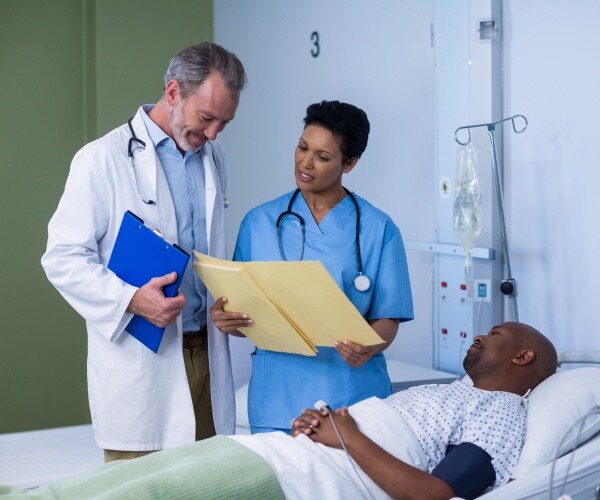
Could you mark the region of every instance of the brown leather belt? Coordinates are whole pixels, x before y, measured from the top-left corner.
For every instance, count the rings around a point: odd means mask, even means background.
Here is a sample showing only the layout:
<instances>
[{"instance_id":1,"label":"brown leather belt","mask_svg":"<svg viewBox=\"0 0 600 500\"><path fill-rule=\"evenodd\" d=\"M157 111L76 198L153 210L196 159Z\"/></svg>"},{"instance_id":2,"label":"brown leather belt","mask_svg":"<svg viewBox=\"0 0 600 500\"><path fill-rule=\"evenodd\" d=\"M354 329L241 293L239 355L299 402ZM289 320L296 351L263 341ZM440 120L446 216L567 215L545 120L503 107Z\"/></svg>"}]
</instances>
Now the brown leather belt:
<instances>
[{"instance_id":1,"label":"brown leather belt","mask_svg":"<svg viewBox=\"0 0 600 500\"><path fill-rule=\"evenodd\" d=\"M196 332L183 332L183 349L197 349L205 347L207 340L207 328L205 327L200 330Z\"/></svg>"}]
</instances>

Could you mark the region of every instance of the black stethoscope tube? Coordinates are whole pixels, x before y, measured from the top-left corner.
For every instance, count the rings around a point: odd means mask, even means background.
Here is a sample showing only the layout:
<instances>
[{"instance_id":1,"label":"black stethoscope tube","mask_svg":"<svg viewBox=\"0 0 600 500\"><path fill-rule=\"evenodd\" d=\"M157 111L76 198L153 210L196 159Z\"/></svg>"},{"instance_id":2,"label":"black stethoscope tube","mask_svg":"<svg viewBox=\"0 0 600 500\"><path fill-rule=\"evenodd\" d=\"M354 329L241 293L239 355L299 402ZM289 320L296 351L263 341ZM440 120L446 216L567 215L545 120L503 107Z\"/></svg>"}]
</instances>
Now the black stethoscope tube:
<instances>
[{"instance_id":1,"label":"black stethoscope tube","mask_svg":"<svg viewBox=\"0 0 600 500\"><path fill-rule=\"evenodd\" d=\"M354 284L358 291L367 291L370 287L370 279L365 275L363 275L362 260L360 248L360 211L358 203L355 197L347 188L343 187L344 190L351 199L355 207L356 215L355 234L355 238L357 261L358 270L359 274L355 277ZM281 239L280 226L283 219L288 216L296 218L300 224L302 237L302 248L299 260L303 260L305 241L305 221L303 217L292 210L292 208L296 198L300 192L300 189L296 189L289 201L287 209L278 216L275 226L277 235L278 246L280 255L283 260L288 261L284 253Z\"/></svg>"}]
</instances>

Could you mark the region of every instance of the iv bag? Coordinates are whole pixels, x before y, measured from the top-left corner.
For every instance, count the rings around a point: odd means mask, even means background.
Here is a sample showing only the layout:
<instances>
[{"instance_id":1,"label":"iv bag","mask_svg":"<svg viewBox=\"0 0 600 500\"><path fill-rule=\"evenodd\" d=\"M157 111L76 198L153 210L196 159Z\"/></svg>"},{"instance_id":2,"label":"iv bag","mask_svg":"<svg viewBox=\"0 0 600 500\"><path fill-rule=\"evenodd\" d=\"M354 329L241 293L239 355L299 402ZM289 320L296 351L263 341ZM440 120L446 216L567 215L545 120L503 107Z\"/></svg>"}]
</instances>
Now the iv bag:
<instances>
[{"instance_id":1,"label":"iv bag","mask_svg":"<svg viewBox=\"0 0 600 500\"><path fill-rule=\"evenodd\" d=\"M482 214L480 188L477 170L477 149L471 146L458 148L457 155L455 189L453 209L453 232L465 250L469 259L471 251L481 232L481 218Z\"/></svg>"}]
</instances>

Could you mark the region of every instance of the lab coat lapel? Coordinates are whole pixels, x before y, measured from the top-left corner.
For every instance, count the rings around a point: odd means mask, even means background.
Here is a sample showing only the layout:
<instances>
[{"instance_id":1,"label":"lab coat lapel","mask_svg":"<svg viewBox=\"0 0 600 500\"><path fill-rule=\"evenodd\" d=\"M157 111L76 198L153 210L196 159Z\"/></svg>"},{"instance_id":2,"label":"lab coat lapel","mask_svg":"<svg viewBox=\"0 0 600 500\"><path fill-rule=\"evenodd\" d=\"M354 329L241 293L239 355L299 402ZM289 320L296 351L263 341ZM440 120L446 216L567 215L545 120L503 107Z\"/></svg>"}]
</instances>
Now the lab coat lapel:
<instances>
[{"instance_id":1,"label":"lab coat lapel","mask_svg":"<svg viewBox=\"0 0 600 500\"><path fill-rule=\"evenodd\" d=\"M208 141L204 146L202 152L202 157L205 173L205 200L206 222L207 245L209 254L223 258L225 257L225 251L224 236L219 234L224 218L224 205L217 202L221 189L221 184L218 171L216 167L211 144Z\"/></svg>"},{"instance_id":2,"label":"lab coat lapel","mask_svg":"<svg viewBox=\"0 0 600 500\"><path fill-rule=\"evenodd\" d=\"M146 143L146 148L137 148L135 152L135 167L139 177L140 189L144 186L142 193L152 193L152 198L156 203L158 221L146 221L148 226L153 226L160 229L164 238L171 242L177 242L177 229L175 211L167 180L156 153L152 140L148 134L142 115L141 107L132 120L132 125L137 137Z\"/></svg>"},{"instance_id":3,"label":"lab coat lapel","mask_svg":"<svg viewBox=\"0 0 600 500\"><path fill-rule=\"evenodd\" d=\"M212 407L216 430L218 434L232 434L235 430L235 406L234 391L228 338L218 330L208 315L208 329L209 339L208 343ZM216 165L211 144L207 141L202 150L202 158L205 174L206 226L208 253L213 256L226 259L225 221L224 204L224 172ZM209 310L214 300L209 293L207 306Z\"/></svg>"}]
</instances>

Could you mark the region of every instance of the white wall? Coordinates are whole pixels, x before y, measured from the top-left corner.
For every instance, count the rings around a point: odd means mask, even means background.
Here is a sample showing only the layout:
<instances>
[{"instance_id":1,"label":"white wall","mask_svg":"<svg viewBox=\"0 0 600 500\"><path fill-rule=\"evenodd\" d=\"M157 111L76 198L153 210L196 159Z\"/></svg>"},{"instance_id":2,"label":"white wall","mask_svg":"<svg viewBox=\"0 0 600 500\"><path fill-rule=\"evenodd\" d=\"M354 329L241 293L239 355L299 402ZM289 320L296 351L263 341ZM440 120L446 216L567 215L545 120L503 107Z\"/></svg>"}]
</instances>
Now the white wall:
<instances>
[{"instance_id":1,"label":"white wall","mask_svg":"<svg viewBox=\"0 0 600 500\"><path fill-rule=\"evenodd\" d=\"M245 65L249 80L235 119L220 137L228 156L229 171L228 194L231 204L228 210L229 240L231 253L241 218L250 208L294 188L293 153L302 129L302 119L309 104L325 99L336 99L353 103L366 111L372 124L369 144L357 167L345 180L345 185L390 214L402 232L404 238L430 242L434 236L434 69L430 33L433 11L433 1L413 0L369 2L358 0L303 1L257 0L214 0L214 39L237 54ZM431 319L431 256L407 252L417 319L401 325L397 340L387 352L388 357L407 360L431 367L432 356ZM236 382L247 375L249 344L232 340ZM319 31L321 54L316 58L311 56L313 31Z\"/></svg>"},{"instance_id":2,"label":"white wall","mask_svg":"<svg viewBox=\"0 0 600 500\"><path fill-rule=\"evenodd\" d=\"M597 0L504 0L505 114L523 113L529 119L529 128L522 134L505 133L506 198L509 210L507 222L514 275L519 284L519 318L537 327L551 338L559 349L600 349L600 336L597 323L600 305L598 249L600 245L600 197L596 191L600 186L598 119L600 115L600 66L599 62L600 34L598 27L600 4Z\"/></svg>"},{"instance_id":3,"label":"white wall","mask_svg":"<svg viewBox=\"0 0 600 500\"><path fill-rule=\"evenodd\" d=\"M435 218L434 142L435 70L428 31L433 18L434 2L412 1L307 0L300 2L273 0L214 0L215 40L240 55L248 71L249 82L235 120L221 136L230 161L228 232L231 253L240 220L249 208L293 188L292 156L306 106L322 98L348 100L366 109L373 124L368 150L346 184L392 215L406 240L435 241ZM508 124L504 126L505 204L513 274L518 282L520 319L535 326L548 335L560 349L600 349L600 337L594 328L600 293L595 283L600 270L596 253L599 241L600 199L594 191L600 184L596 120L600 115L598 50L600 34L595 24L600 17L600 3L595 0L504 0L502 31L504 54L504 115L525 114L530 126L523 134L515 135ZM408 251L416 320L402 326L398 337L387 356L431 367L432 257ZM233 341L236 382L248 376L250 343ZM316 30L321 36L321 56L311 58L310 34Z\"/></svg>"}]
</instances>

